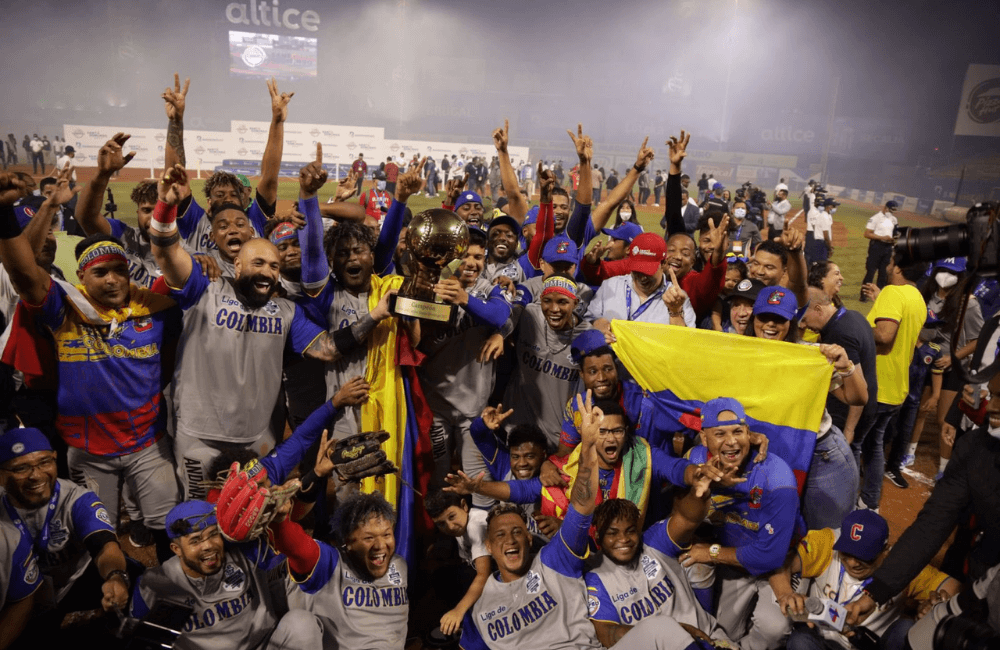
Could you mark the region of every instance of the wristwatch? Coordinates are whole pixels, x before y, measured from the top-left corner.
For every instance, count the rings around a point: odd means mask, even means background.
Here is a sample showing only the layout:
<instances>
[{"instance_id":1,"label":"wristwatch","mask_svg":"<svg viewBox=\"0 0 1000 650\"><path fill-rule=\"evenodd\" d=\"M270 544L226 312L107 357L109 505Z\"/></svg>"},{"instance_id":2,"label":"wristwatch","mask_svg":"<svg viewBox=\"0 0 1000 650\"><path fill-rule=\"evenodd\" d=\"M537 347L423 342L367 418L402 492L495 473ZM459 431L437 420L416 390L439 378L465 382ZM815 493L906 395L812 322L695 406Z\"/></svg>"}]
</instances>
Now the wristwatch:
<instances>
[{"instance_id":1,"label":"wristwatch","mask_svg":"<svg viewBox=\"0 0 1000 650\"><path fill-rule=\"evenodd\" d=\"M718 543L714 543L709 548L709 555L713 560L717 560L720 554L722 546Z\"/></svg>"}]
</instances>

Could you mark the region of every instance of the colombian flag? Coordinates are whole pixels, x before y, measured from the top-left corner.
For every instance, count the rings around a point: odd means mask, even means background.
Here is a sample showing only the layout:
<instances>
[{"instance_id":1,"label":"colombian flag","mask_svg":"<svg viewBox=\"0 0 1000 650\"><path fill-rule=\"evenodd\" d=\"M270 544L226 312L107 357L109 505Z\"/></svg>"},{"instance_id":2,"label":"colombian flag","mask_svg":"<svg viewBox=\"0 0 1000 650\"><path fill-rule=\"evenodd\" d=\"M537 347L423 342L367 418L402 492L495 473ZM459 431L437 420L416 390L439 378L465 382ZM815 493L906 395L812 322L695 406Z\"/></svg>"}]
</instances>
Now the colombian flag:
<instances>
[{"instance_id":1,"label":"colombian flag","mask_svg":"<svg viewBox=\"0 0 1000 650\"><path fill-rule=\"evenodd\" d=\"M640 413L637 432L653 442L671 437L674 432L690 429L700 432L700 408L706 402L720 396L737 398L744 407L751 431L763 434L769 439L769 451L786 461L794 471L801 491L811 462L817 432L824 410L833 370L831 365L817 347L677 326L615 320L611 328L618 341L611 346L635 382L625 381L626 408L633 418Z\"/></svg>"}]
</instances>

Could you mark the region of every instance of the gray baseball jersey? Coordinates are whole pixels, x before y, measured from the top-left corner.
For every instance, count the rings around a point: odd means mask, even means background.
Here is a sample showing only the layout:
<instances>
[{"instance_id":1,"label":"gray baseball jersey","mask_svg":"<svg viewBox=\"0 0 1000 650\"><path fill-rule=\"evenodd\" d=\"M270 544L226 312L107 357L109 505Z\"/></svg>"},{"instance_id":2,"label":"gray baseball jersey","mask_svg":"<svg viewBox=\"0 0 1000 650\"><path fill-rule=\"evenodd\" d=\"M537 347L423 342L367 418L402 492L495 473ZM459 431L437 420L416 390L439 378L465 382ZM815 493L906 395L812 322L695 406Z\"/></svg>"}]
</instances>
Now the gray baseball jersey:
<instances>
[{"instance_id":1,"label":"gray baseball jersey","mask_svg":"<svg viewBox=\"0 0 1000 650\"><path fill-rule=\"evenodd\" d=\"M540 305L532 303L526 306L520 320L515 347L516 366L502 403L515 407L509 426L521 424L536 424L541 427L553 448L558 445L564 408L579 375L579 371L571 357L570 346L573 339L582 332L593 328L590 323L580 320L571 330L554 331L547 324Z\"/></svg>"},{"instance_id":2,"label":"gray baseball jersey","mask_svg":"<svg viewBox=\"0 0 1000 650\"><path fill-rule=\"evenodd\" d=\"M92 557L88 549L89 542L101 547L104 543L117 540L115 530L107 511L97 495L65 479L57 479L49 505L29 510L15 508L5 495L0 510L0 521L15 526L30 540L34 540L35 551L38 555L38 564L46 584L45 598L53 604L61 600L91 563ZM94 540L87 539L95 535Z\"/></svg>"},{"instance_id":3,"label":"gray baseball jersey","mask_svg":"<svg viewBox=\"0 0 1000 650\"><path fill-rule=\"evenodd\" d=\"M491 260L487 261L482 272L481 278L483 278L492 285L494 280L501 276L509 277L514 283L522 283L525 279L524 271L518 263L516 254L512 259L506 262L502 263Z\"/></svg>"},{"instance_id":4,"label":"gray baseball jersey","mask_svg":"<svg viewBox=\"0 0 1000 650\"><path fill-rule=\"evenodd\" d=\"M9 602L19 601L31 595L39 586L39 568L30 539L24 535L13 523L0 519L0 611Z\"/></svg>"},{"instance_id":5,"label":"gray baseball jersey","mask_svg":"<svg viewBox=\"0 0 1000 650\"><path fill-rule=\"evenodd\" d=\"M322 334L322 329L313 323L290 301L275 297L259 309L249 309L239 299L230 280L222 279L210 282L195 263L185 287L170 292L183 310L183 329L177 353L177 365L172 383L177 432L203 439L240 443L253 440L270 430L270 418L280 393L283 354L288 344L299 355Z\"/></svg>"},{"instance_id":6,"label":"gray baseball jersey","mask_svg":"<svg viewBox=\"0 0 1000 650\"><path fill-rule=\"evenodd\" d=\"M235 272L234 263L223 258L217 249L212 249L206 253L215 259L220 269L222 278L231 278L235 279Z\"/></svg>"},{"instance_id":7,"label":"gray baseball jersey","mask_svg":"<svg viewBox=\"0 0 1000 650\"><path fill-rule=\"evenodd\" d=\"M694 626L716 640L731 641L713 617L704 611L698 602L683 569L675 558L682 551L668 536L665 522L659 522L646 531L639 553L639 562L633 567L619 565L605 556L585 575L588 591L589 617L594 620L633 626L645 618L658 615L670 616L678 622Z\"/></svg>"},{"instance_id":8,"label":"gray baseball jersey","mask_svg":"<svg viewBox=\"0 0 1000 650\"><path fill-rule=\"evenodd\" d=\"M292 600L320 618L324 631L324 647L357 650L403 649L406 639L409 604L407 592L408 582L408 570L405 560L396 554L392 556L387 574L371 583L358 575L344 559L339 550L323 542L317 542L320 548L320 557L311 575L299 584L305 597Z\"/></svg>"},{"instance_id":9,"label":"gray baseball jersey","mask_svg":"<svg viewBox=\"0 0 1000 650\"><path fill-rule=\"evenodd\" d=\"M436 414L443 413L452 418L473 418L479 415L485 407L495 382L494 362L478 363L477 357L483 344L496 330L484 324L477 324L468 312L460 308L457 324L422 324L422 338L419 348L428 356L419 369L422 387L432 412ZM485 301L493 290L492 282L481 276L469 291L470 295Z\"/></svg>"},{"instance_id":10,"label":"gray baseball jersey","mask_svg":"<svg viewBox=\"0 0 1000 650\"><path fill-rule=\"evenodd\" d=\"M535 556L526 575L511 582L503 582L497 574L489 578L479 599L464 619L461 646L464 650L521 650L543 648L551 650L565 649L602 648L592 624L587 617L587 600L582 579L586 540L582 539L584 547L578 556L574 553L564 536L566 526L573 530L581 520L589 524L589 517L582 517L571 507L558 535Z\"/></svg>"},{"instance_id":11,"label":"gray baseball jersey","mask_svg":"<svg viewBox=\"0 0 1000 650\"><path fill-rule=\"evenodd\" d=\"M181 558L175 556L160 566L149 568L137 581L133 590L132 615L138 618L145 617L159 599L190 605L193 610L174 646L177 650L249 650L264 647L283 613L281 603L275 603L268 577L269 569L283 560L283 556L276 556L262 539L252 543L225 546L224 567L214 575L194 579L184 572Z\"/></svg>"},{"instance_id":12,"label":"gray baseball jersey","mask_svg":"<svg viewBox=\"0 0 1000 650\"><path fill-rule=\"evenodd\" d=\"M153 256L150 243L137 226L132 226L113 218L106 219L110 226L112 235L120 240L124 246L128 262L129 274L132 282L142 287L151 288L156 279L163 274ZM185 240L180 243L184 250L190 253L194 252Z\"/></svg>"}]
</instances>

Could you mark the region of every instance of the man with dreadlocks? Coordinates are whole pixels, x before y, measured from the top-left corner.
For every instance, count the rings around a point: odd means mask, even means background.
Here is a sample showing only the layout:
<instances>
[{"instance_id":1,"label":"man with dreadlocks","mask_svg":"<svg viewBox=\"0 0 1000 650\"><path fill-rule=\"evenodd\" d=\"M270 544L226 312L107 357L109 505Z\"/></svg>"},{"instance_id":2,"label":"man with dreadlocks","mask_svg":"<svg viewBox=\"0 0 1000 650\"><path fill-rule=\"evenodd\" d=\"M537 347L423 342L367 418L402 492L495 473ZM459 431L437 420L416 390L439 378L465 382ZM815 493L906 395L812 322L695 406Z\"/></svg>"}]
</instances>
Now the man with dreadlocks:
<instances>
[{"instance_id":1,"label":"man with dreadlocks","mask_svg":"<svg viewBox=\"0 0 1000 650\"><path fill-rule=\"evenodd\" d=\"M193 500L180 503L171 510L166 519L172 557L161 565L147 569L137 581L133 591L131 615L144 619L158 601L184 602L193 609L173 647L179 650L258 650L286 648L319 648L321 640L321 628L316 616L302 609L289 610L274 596L269 584L269 572L280 565L284 559L270 548L265 537L238 544L227 543L221 536L214 506L204 501Z\"/></svg>"}]
</instances>

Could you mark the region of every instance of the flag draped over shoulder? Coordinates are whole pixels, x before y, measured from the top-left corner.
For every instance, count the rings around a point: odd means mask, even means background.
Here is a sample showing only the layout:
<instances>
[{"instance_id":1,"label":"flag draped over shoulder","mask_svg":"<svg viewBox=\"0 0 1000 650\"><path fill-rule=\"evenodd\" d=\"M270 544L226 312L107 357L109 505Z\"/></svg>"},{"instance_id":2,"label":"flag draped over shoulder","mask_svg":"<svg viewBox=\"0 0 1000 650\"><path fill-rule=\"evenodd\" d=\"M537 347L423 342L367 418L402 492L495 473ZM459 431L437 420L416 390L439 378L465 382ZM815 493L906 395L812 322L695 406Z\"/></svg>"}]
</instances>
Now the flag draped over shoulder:
<instances>
[{"instance_id":1,"label":"flag draped over shoulder","mask_svg":"<svg viewBox=\"0 0 1000 650\"><path fill-rule=\"evenodd\" d=\"M769 451L786 461L795 473L801 491L810 464L832 377L832 366L817 347L676 326L615 320L611 328L617 340L611 347L642 391L640 407L629 411L633 418L640 417L639 431L649 438L651 432L674 432L686 429L700 430L700 408L705 402L720 396L737 398L744 407L751 431L765 435L769 441Z\"/></svg>"}]
</instances>

